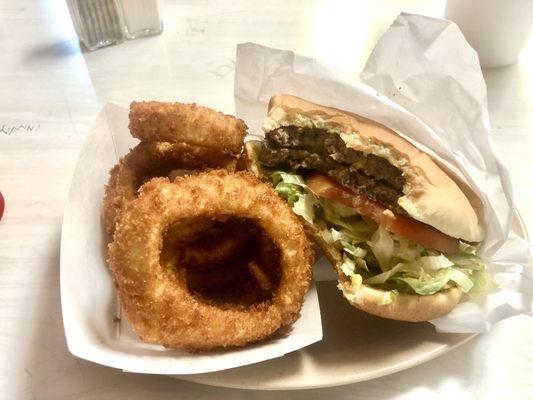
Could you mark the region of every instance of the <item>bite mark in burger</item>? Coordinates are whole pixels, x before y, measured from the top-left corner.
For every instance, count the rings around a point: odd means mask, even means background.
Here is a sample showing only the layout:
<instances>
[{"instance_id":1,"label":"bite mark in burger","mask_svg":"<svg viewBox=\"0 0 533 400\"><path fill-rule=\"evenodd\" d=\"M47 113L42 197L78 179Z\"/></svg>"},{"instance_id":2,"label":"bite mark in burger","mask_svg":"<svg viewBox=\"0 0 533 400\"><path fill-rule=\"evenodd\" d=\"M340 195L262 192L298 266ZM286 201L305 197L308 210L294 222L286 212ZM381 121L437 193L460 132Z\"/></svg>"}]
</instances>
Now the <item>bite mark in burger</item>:
<instances>
[{"instance_id":1,"label":"bite mark in burger","mask_svg":"<svg viewBox=\"0 0 533 400\"><path fill-rule=\"evenodd\" d=\"M318 105L290 95L276 95L270 101L268 115L264 123L265 141L247 143L247 154L251 169L260 176L270 179L279 194L288 200L294 212L302 217L308 230L339 273L339 288L352 305L382 317L411 321L429 320L448 313L459 301L462 294L478 290L487 285L484 262L475 254L475 244L484 240L485 230L482 221L461 189L431 158L389 128L354 114Z\"/></svg>"}]
</instances>

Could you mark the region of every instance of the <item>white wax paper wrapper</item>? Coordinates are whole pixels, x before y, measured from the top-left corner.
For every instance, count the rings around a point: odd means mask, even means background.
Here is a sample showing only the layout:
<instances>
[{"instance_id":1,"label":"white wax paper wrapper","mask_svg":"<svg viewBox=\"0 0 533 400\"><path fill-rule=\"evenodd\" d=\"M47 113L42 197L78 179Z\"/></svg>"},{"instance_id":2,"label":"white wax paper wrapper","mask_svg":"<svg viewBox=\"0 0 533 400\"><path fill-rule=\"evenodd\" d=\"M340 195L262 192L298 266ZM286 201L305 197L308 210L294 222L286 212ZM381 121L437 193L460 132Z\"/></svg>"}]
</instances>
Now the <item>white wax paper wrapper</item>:
<instances>
[{"instance_id":1,"label":"white wax paper wrapper","mask_svg":"<svg viewBox=\"0 0 533 400\"><path fill-rule=\"evenodd\" d=\"M288 93L322 104L350 111L384 124L429 152L439 161L467 181L482 200L489 232L479 254L488 261L488 269L496 273L496 279L502 289L483 298L472 299L465 295L462 302L447 316L431 321L439 330L449 332L480 332L488 330L497 321L521 313L531 314L533 289L531 278L532 258L527 242L509 231L513 213L511 185L507 171L495 154L490 138L485 85L476 55L465 40L456 25L451 22L402 13L381 39L368 61L362 77L366 84L318 62L289 51L273 49L250 43L238 45L237 52L235 94L237 116L245 121L253 133L261 136L261 125L265 116L269 99L274 93Z\"/></svg>"},{"instance_id":2,"label":"white wax paper wrapper","mask_svg":"<svg viewBox=\"0 0 533 400\"><path fill-rule=\"evenodd\" d=\"M72 180L69 198L64 215L61 242L61 295L63 320L69 349L71 353L81 358L101 364L133 372L176 375L201 373L221 370L254 363L282 356L321 340L322 330L317 294L314 285L306 296L300 317L293 326L293 330L286 337L276 337L244 348L215 352L192 354L183 351L142 343L131 329L125 317L121 319L114 285L105 263L107 255L107 239L101 224L100 213L105 184L108 180L110 168L137 142L128 132L128 110L107 103L99 114L82 149Z\"/></svg>"}]
</instances>

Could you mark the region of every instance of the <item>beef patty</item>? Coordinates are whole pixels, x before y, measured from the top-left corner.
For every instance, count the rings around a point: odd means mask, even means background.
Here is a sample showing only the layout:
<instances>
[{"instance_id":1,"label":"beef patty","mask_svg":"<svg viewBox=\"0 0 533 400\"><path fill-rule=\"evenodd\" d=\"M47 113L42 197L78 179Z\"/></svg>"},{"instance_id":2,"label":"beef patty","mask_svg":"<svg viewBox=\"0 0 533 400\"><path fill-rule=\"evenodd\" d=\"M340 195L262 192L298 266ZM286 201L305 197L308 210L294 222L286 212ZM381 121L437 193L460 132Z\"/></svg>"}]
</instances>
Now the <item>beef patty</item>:
<instances>
[{"instance_id":1,"label":"beef patty","mask_svg":"<svg viewBox=\"0 0 533 400\"><path fill-rule=\"evenodd\" d=\"M341 184L361 193L387 207L397 214L408 215L397 203L398 198L403 195L402 190L405 180L400 170L389 163L386 159L371 154L367 154L347 147L339 135L329 133L322 129L289 126L279 128L266 133L266 140L259 155L259 161L266 166L296 170L317 170L329 176Z\"/></svg>"}]
</instances>

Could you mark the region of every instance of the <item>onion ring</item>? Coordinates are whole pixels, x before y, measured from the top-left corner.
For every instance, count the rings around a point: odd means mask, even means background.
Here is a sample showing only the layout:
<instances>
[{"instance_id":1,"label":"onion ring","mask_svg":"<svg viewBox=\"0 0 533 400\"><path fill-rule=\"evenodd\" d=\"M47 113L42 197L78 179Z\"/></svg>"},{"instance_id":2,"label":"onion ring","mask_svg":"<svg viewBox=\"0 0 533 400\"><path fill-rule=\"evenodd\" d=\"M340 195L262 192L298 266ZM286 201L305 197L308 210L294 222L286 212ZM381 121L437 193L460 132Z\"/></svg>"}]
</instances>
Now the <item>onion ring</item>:
<instances>
[{"instance_id":1,"label":"onion ring","mask_svg":"<svg viewBox=\"0 0 533 400\"><path fill-rule=\"evenodd\" d=\"M291 324L298 318L305 294L310 287L313 253L311 245L300 222L287 203L280 198L272 188L249 173L239 172L233 174L223 170L217 170L178 178L172 184L165 178L155 178L141 187L139 197L130 204L117 224L113 242L109 246L109 263L126 317L144 342L163 344L168 347L180 347L192 351L224 347L241 346L270 336L282 328ZM186 286L184 275L162 267L159 256L164 233L170 224L179 224L181 220L198 218L225 219L235 217L248 219L264 230L280 253L280 281L270 300L245 308L223 307L203 301L190 293Z\"/></svg>"},{"instance_id":2,"label":"onion ring","mask_svg":"<svg viewBox=\"0 0 533 400\"><path fill-rule=\"evenodd\" d=\"M219 167L234 170L236 166L236 159L212 149L180 143L150 142L152 143L140 143L121 159L118 165L114 166L110 172L109 182L105 189L103 204L103 221L107 232L112 236L118 218L127 205L138 196L137 190L148 179L160 176L165 176L176 169L202 170ZM206 226L196 226L198 231L205 230Z\"/></svg>"},{"instance_id":3,"label":"onion ring","mask_svg":"<svg viewBox=\"0 0 533 400\"><path fill-rule=\"evenodd\" d=\"M182 142L194 145L214 148L226 154L238 155L242 152L244 140L247 130L245 123L241 120L214 110L194 104L172 103L167 103L155 101L147 102L131 102L129 117L130 122L129 127L132 136L144 141Z\"/></svg>"}]
</instances>

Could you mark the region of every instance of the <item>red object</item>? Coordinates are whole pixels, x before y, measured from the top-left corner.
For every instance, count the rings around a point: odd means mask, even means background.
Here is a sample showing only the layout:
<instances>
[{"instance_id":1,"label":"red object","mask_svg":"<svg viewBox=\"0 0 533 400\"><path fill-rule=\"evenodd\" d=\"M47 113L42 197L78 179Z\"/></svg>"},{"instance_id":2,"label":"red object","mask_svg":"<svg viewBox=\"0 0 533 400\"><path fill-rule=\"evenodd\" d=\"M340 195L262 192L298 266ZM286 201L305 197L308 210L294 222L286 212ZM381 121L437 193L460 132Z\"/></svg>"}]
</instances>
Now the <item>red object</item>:
<instances>
[{"instance_id":1,"label":"red object","mask_svg":"<svg viewBox=\"0 0 533 400\"><path fill-rule=\"evenodd\" d=\"M391 211L385 213L386 207L370 199L362 194L356 193L324 175L317 173L313 173L306 181L309 188L317 195L342 204L355 209L359 214L370 218L376 222L385 229L400 236L414 241L430 249L434 249L446 253L455 253L458 249L459 241L443 233L431 226L408 217L394 215Z\"/></svg>"},{"instance_id":2,"label":"red object","mask_svg":"<svg viewBox=\"0 0 533 400\"><path fill-rule=\"evenodd\" d=\"M2 218L5 206L5 201L3 196L1 192L0 193L0 221Z\"/></svg>"}]
</instances>

